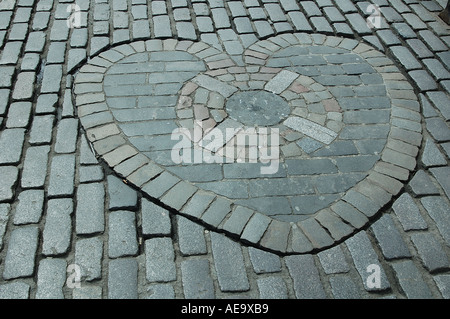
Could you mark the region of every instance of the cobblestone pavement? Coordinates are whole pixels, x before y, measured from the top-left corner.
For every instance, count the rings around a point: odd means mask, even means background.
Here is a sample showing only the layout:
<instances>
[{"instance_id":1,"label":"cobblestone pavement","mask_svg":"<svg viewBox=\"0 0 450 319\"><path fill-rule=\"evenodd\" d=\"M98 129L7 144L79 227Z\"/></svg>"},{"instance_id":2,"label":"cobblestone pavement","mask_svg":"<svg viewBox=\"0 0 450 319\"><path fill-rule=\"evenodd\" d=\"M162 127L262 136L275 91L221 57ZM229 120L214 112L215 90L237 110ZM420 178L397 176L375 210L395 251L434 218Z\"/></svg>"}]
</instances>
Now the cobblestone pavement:
<instances>
[{"instance_id":1,"label":"cobblestone pavement","mask_svg":"<svg viewBox=\"0 0 450 319\"><path fill-rule=\"evenodd\" d=\"M58 1L2 0L0 8L0 298L190 298L450 298L450 128L450 30L437 16L447 2L443 0L302 1L288 0L181 0L159 1L131 0L94 0ZM174 161L174 144L195 145L178 162ZM265 142L254 149L239 142L240 134ZM241 153L259 159L258 163L239 162ZM233 134L219 136L226 128L233 128ZM279 141L277 157L270 152ZM238 146L235 152L227 152L228 145ZM265 127L280 135L264 134ZM175 129L180 133L175 141L171 138Z\"/></svg>"}]
</instances>

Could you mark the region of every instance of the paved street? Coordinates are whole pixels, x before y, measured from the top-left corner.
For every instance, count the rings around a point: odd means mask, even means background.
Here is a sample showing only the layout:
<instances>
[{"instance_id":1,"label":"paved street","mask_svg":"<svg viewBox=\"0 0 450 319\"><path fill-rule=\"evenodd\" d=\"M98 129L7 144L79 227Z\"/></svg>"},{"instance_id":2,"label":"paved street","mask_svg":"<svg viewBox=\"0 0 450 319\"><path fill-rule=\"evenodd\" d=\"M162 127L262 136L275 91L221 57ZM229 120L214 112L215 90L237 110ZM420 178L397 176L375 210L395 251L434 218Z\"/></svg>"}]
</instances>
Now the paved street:
<instances>
[{"instance_id":1,"label":"paved street","mask_svg":"<svg viewBox=\"0 0 450 319\"><path fill-rule=\"evenodd\" d=\"M336 0L297 1L293 0L157 0L1 0L0 13L0 299L199 299L212 298L325 299L450 299L450 27L438 17L448 0Z\"/></svg>"}]
</instances>

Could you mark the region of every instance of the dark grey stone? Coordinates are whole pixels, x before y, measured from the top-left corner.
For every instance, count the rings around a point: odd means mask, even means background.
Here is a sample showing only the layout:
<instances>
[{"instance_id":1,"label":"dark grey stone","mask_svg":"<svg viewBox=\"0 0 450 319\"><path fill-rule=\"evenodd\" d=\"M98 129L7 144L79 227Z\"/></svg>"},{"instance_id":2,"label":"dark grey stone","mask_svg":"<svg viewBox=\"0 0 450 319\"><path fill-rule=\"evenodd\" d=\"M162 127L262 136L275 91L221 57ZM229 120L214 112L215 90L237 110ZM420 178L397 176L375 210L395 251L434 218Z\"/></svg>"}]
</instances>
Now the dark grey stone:
<instances>
[{"instance_id":1,"label":"dark grey stone","mask_svg":"<svg viewBox=\"0 0 450 319\"><path fill-rule=\"evenodd\" d=\"M274 34L274 31L271 26L267 21L259 20L253 22L256 29L258 36L261 38L267 37Z\"/></svg>"},{"instance_id":2,"label":"dark grey stone","mask_svg":"<svg viewBox=\"0 0 450 319\"><path fill-rule=\"evenodd\" d=\"M219 197L217 197L214 202L212 202L210 206L204 213L201 218L205 222L210 225L217 227L231 211L231 206L232 202L226 199Z\"/></svg>"},{"instance_id":3,"label":"dark grey stone","mask_svg":"<svg viewBox=\"0 0 450 319\"><path fill-rule=\"evenodd\" d=\"M447 161L443 154L440 151L436 145L430 138L425 141L425 145L421 160L425 167L438 166L443 166L447 164Z\"/></svg>"},{"instance_id":4,"label":"dark grey stone","mask_svg":"<svg viewBox=\"0 0 450 319\"><path fill-rule=\"evenodd\" d=\"M250 259L252 263L254 271L258 274L280 272L281 270L281 264L280 257L272 253L261 250L253 247L249 247L248 252L249 250Z\"/></svg>"},{"instance_id":5,"label":"dark grey stone","mask_svg":"<svg viewBox=\"0 0 450 319\"><path fill-rule=\"evenodd\" d=\"M394 46L390 48L390 51L393 55L396 60L408 71L415 69L420 69L421 65L408 49L408 48L401 46Z\"/></svg>"},{"instance_id":6,"label":"dark grey stone","mask_svg":"<svg viewBox=\"0 0 450 319\"><path fill-rule=\"evenodd\" d=\"M341 246L337 246L332 248L331 248L318 253L317 255L324 270L326 274L346 273L351 269L346 261Z\"/></svg>"},{"instance_id":7,"label":"dark grey stone","mask_svg":"<svg viewBox=\"0 0 450 319\"><path fill-rule=\"evenodd\" d=\"M62 65L54 64L56 65L47 65L44 67L44 71L43 76L41 87L41 93L57 93L60 91L62 75ZM63 29L68 29L65 25L64 27L60 27Z\"/></svg>"},{"instance_id":8,"label":"dark grey stone","mask_svg":"<svg viewBox=\"0 0 450 319\"><path fill-rule=\"evenodd\" d=\"M211 203L215 198L216 197L212 195L204 192L197 192L191 199L188 203L181 211L184 214L189 215L193 217L200 218L200 217L209 206Z\"/></svg>"},{"instance_id":9,"label":"dark grey stone","mask_svg":"<svg viewBox=\"0 0 450 319\"><path fill-rule=\"evenodd\" d=\"M107 180L108 185L109 203L109 210L126 209L135 209L137 205L137 193L132 188L127 185L120 179L112 175L108 175Z\"/></svg>"},{"instance_id":10,"label":"dark grey stone","mask_svg":"<svg viewBox=\"0 0 450 319\"><path fill-rule=\"evenodd\" d=\"M436 108L439 110L446 120L450 120L450 111L448 106L450 102L450 99L446 93L439 91L437 92L427 92L427 96Z\"/></svg>"},{"instance_id":11,"label":"dark grey stone","mask_svg":"<svg viewBox=\"0 0 450 319\"><path fill-rule=\"evenodd\" d=\"M149 282L168 282L176 280L176 269L174 249L171 238L153 238L145 241L146 271L146 277Z\"/></svg>"},{"instance_id":12,"label":"dark grey stone","mask_svg":"<svg viewBox=\"0 0 450 319\"><path fill-rule=\"evenodd\" d=\"M214 22L217 29L229 28L231 25L228 15L227 11L223 8L212 8L211 11Z\"/></svg>"},{"instance_id":13,"label":"dark grey stone","mask_svg":"<svg viewBox=\"0 0 450 319\"><path fill-rule=\"evenodd\" d=\"M330 278L330 282L332 293L335 299L358 299L363 298L359 291L356 285L349 275L339 275Z\"/></svg>"},{"instance_id":14,"label":"dark grey stone","mask_svg":"<svg viewBox=\"0 0 450 319\"><path fill-rule=\"evenodd\" d=\"M386 259L390 260L400 258L407 258L412 256L400 233L396 227L390 215L383 215L379 220L374 223L371 227L377 240L382 252Z\"/></svg>"},{"instance_id":15,"label":"dark grey stone","mask_svg":"<svg viewBox=\"0 0 450 319\"><path fill-rule=\"evenodd\" d=\"M8 113L6 124L6 128L24 128L28 126L30 119L31 115L32 105L30 102L16 102L11 104Z\"/></svg>"},{"instance_id":16,"label":"dark grey stone","mask_svg":"<svg viewBox=\"0 0 450 319\"><path fill-rule=\"evenodd\" d=\"M322 14L320 10L316 4L312 1L304 1L300 3L300 4L303 9L308 17L315 16L321 16Z\"/></svg>"},{"instance_id":17,"label":"dark grey stone","mask_svg":"<svg viewBox=\"0 0 450 319\"><path fill-rule=\"evenodd\" d=\"M398 279L400 285L407 298L412 299L432 299L433 296L428 286L417 268L411 260L407 260L392 264L395 274Z\"/></svg>"},{"instance_id":18,"label":"dark grey stone","mask_svg":"<svg viewBox=\"0 0 450 319\"><path fill-rule=\"evenodd\" d=\"M332 205L330 208L344 220L351 224L352 226L356 228L360 228L365 225L368 221L368 218L361 212L347 203L341 200Z\"/></svg>"},{"instance_id":19,"label":"dark grey stone","mask_svg":"<svg viewBox=\"0 0 450 319\"><path fill-rule=\"evenodd\" d=\"M315 248L321 248L331 246L334 242L333 238L329 234L314 218L309 218L298 223L300 227Z\"/></svg>"},{"instance_id":20,"label":"dark grey stone","mask_svg":"<svg viewBox=\"0 0 450 319\"><path fill-rule=\"evenodd\" d=\"M449 209L449 205L445 202L443 198L436 196L428 196L430 197L425 197L420 200L422 204L428 213L434 221L440 233L448 245L450 242L450 216L448 213Z\"/></svg>"},{"instance_id":21,"label":"dark grey stone","mask_svg":"<svg viewBox=\"0 0 450 319\"><path fill-rule=\"evenodd\" d=\"M48 114L55 113L57 104L59 98L57 94L40 94L37 100L36 107L36 114Z\"/></svg>"},{"instance_id":22,"label":"dark grey stone","mask_svg":"<svg viewBox=\"0 0 450 319\"><path fill-rule=\"evenodd\" d=\"M141 209L142 227L142 234L145 236L170 236L172 228L169 212L165 209L153 203L148 200L143 198L141 203L142 207Z\"/></svg>"},{"instance_id":23,"label":"dark grey stone","mask_svg":"<svg viewBox=\"0 0 450 319\"><path fill-rule=\"evenodd\" d=\"M217 164L197 164L193 165L189 165L177 166L168 167L167 169L183 179L192 182L207 182L220 180L223 178L221 165Z\"/></svg>"},{"instance_id":24,"label":"dark grey stone","mask_svg":"<svg viewBox=\"0 0 450 319\"><path fill-rule=\"evenodd\" d=\"M422 91L426 91L430 90L437 89L437 85L435 81L429 74L426 70L413 70L415 71L410 71L408 74L419 88Z\"/></svg>"},{"instance_id":25,"label":"dark grey stone","mask_svg":"<svg viewBox=\"0 0 450 319\"><path fill-rule=\"evenodd\" d=\"M293 210L295 214L307 215L311 215L324 208L329 206L334 201L340 197L335 194L322 194L320 195L309 195L295 196L291 198L291 203Z\"/></svg>"}]
</instances>

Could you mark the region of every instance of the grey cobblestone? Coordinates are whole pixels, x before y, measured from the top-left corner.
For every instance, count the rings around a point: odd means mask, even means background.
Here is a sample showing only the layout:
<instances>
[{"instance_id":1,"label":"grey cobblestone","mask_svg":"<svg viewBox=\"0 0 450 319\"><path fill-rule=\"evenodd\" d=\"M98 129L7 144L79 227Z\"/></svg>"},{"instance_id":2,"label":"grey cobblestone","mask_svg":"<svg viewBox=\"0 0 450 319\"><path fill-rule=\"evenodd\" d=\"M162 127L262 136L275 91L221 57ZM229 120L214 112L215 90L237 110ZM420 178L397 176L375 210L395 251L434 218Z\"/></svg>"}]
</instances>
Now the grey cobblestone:
<instances>
[{"instance_id":1,"label":"grey cobblestone","mask_svg":"<svg viewBox=\"0 0 450 319\"><path fill-rule=\"evenodd\" d=\"M100 183L94 183L90 184L80 184L77 190L76 196L77 200L76 213L76 230L77 234L93 234L103 232L105 227L104 207L105 205L105 193L104 186Z\"/></svg>"},{"instance_id":2,"label":"grey cobblestone","mask_svg":"<svg viewBox=\"0 0 450 319\"><path fill-rule=\"evenodd\" d=\"M169 238L153 238L145 241L146 269L146 277L149 282L168 282L176 280L176 274L175 255L172 240Z\"/></svg>"},{"instance_id":3,"label":"grey cobblestone","mask_svg":"<svg viewBox=\"0 0 450 319\"><path fill-rule=\"evenodd\" d=\"M28 226L15 229L11 234L7 252L4 262L3 279L9 279L25 277L29 277L33 275L35 270L35 262L38 243L39 231L36 226Z\"/></svg>"},{"instance_id":4,"label":"grey cobblestone","mask_svg":"<svg viewBox=\"0 0 450 319\"><path fill-rule=\"evenodd\" d=\"M18 197L18 203L15 209L14 218L14 225L29 224L38 223L41 218L43 214L44 198L44 190L27 190L20 193Z\"/></svg>"},{"instance_id":5,"label":"grey cobblestone","mask_svg":"<svg viewBox=\"0 0 450 319\"><path fill-rule=\"evenodd\" d=\"M91 281L96 279L100 279L102 275L102 258L104 253L103 250L103 243L99 237L91 237L93 238L80 239L76 241L75 246L75 264L79 266L81 271L80 278L82 280Z\"/></svg>"},{"instance_id":6,"label":"grey cobblestone","mask_svg":"<svg viewBox=\"0 0 450 319\"><path fill-rule=\"evenodd\" d=\"M39 266L37 274L38 278L37 283L36 299L64 299L63 289L66 279L66 272L67 264L64 259L59 259L47 258L49 259L44 259L39 262Z\"/></svg>"},{"instance_id":7,"label":"grey cobblestone","mask_svg":"<svg viewBox=\"0 0 450 319\"><path fill-rule=\"evenodd\" d=\"M0 167L0 172L3 177L3 181L4 181L0 187L0 200L1 202L6 201L8 201L12 199L14 195L12 188L13 188L17 181L18 174L18 170L17 167L13 166L4 166Z\"/></svg>"},{"instance_id":8,"label":"grey cobblestone","mask_svg":"<svg viewBox=\"0 0 450 319\"><path fill-rule=\"evenodd\" d=\"M115 258L119 257L132 256L137 254L138 248L136 225L136 218L134 212L124 211L114 211L109 214L109 226L108 253L110 258Z\"/></svg>"},{"instance_id":9,"label":"grey cobblestone","mask_svg":"<svg viewBox=\"0 0 450 319\"><path fill-rule=\"evenodd\" d=\"M428 286L423 279L417 268L412 261L408 260L406 261L402 261L398 263L393 264L392 266L399 280L400 285L408 298L417 299L417 298L424 299L428 299L433 297L431 292Z\"/></svg>"},{"instance_id":10,"label":"grey cobblestone","mask_svg":"<svg viewBox=\"0 0 450 319\"><path fill-rule=\"evenodd\" d=\"M108 299L136 299L138 296L137 285L138 269L138 265L136 260L132 258L126 258L122 259L117 259L109 261L108 286Z\"/></svg>"},{"instance_id":11,"label":"grey cobblestone","mask_svg":"<svg viewBox=\"0 0 450 319\"><path fill-rule=\"evenodd\" d=\"M322 284L320 280L320 276L315 264L313 255L301 255L299 256L290 256L285 258L286 265L292 278L294 282L294 290L297 298L308 299L327 298Z\"/></svg>"},{"instance_id":12,"label":"grey cobblestone","mask_svg":"<svg viewBox=\"0 0 450 319\"><path fill-rule=\"evenodd\" d=\"M384 256L387 260L398 258L404 258L411 257L411 254L394 223L390 215L385 215L371 226L373 231Z\"/></svg>"},{"instance_id":13,"label":"grey cobblestone","mask_svg":"<svg viewBox=\"0 0 450 319\"><path fill-rule=\"evenodd\" d=\"M22 155L22 152L25 140L25 130L20 128L14 128L10 129L6 129L1 132L0 139L0 149L6 150L7 149L10 151L6 152L2 152L0 155L0 163L5 164L15 164L19 163Z\"/></svg>"},{"instance_id":14,"label":"grey cobblestone","mask_svg":"<svg viewBox=\"0 0 450 319\"><path fill-rule=\"evenodd\" d=\"M69 250L70 246L72 230L72 221L71 217L73 213L73 203L71 199L55 199L48 201L48 204L45 225L43 232L43 237L42 254L49 256L63 255Z\"/></svg>"},{"instance_id":15,"label":"grey cobblestone","mask_svg":"<svg viewBox=\"0 0 450 319\"><path fill-rule=\"evenodd\" d=\"M181 263L181 270L183 281L183 285L184 297L190 299L215 299L214 284L210 274L210 265L208 259L189 259L191 260L186 260Z\"/></svg>"}]
</instances>

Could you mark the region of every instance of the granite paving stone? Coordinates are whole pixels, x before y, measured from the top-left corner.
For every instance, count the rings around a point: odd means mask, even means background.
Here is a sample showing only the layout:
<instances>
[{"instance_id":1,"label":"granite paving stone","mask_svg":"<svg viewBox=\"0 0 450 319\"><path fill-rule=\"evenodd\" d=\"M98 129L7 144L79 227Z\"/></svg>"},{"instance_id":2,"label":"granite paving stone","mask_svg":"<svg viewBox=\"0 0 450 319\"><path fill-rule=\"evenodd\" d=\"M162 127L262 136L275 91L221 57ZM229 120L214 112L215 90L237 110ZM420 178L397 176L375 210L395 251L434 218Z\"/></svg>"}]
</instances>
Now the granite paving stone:
<instances>
[{"instance_id":1,"label":"granite paving stone","mask_svg":"<svg viewBox=\"0 0 450 319\"><path fill-rule=\"evenodd\" d=\"M379 289L381 290L385 290L389 288L390 284L383 268L380 263L378 256L373 247L368 237L366 232L363 231L358 233L352 237L346 240L346 245L352 256L354 263L359 274L360 275L364 285L364 287L367 291L371 291ZM368 286L367 281L370 274L371 273L367 271L367 267L372 264L376 265L380 267L380 284L379 288L375 287Z\"/></svg>"},{"instance_id":2,"label":"granite paving stone","mask_svg":"<svg viewBox=\"0 0 450 319\"><path fill-rule=\"evenodd\" d=\"M3 279L11 279L25 277L29 277L33 275L35 270L35 265L36 255L39 237L39 229L35 226L28 226L15 229L12 233L4 263Z\"/></svg>"},{"instance_id":3,"label":"granite paving stone","mask_svg":"<svg viewBox=\"0 0 450 319\"><path fill-rule=\"evenodd\" d=\"M284 258L285 262L290 274L294 281L294 290L297 298L306 299L310 299L325 298L326 296L318 271L315 265L314 257L311 255L300 255L296 256L289 256Z\"/></svg>"},{"instance_id":4,"label":"granite paving stone","mask_svg":"<svg viewBox=\"0 0 450 319\"><path fill-rule=\"evenodd\" d=\"M19 162L23 152L23 148L25 140L25 130L21 128L13 128L9 129L6 129L1 133L0 138L0 149L9 150L8 152L2 152L0 155L0 163L5 164L16 164Z\"/></svg>"},{"instance_id":5,"label":"granite paving stone","mask_svg":"<svg viewBox=\"0 0 450 319\"><path fill-rule=\"evenodd\" d=\"M141 217L142 219L142 232L144 236L171 236L172 227L169 212L165 209L145 199L142 199Z\"/></svg>"},{"instance_id":6,"label":"granite paving stone","mask_svg":"<svg viewBox=\"0 0 450 319\"><path fill-rule=\"evenodd\" d=\"M65 196L69 196L73 195L74 191L75 165L75 154L65 154L63 155L56 156L51 159L50 174L48 179L48 183L47 195L51 197Z\"/></svg>"},{"instance_id":7,"label":"granite paving stone","mask_svg":"<svg viewBox=\"0 0 450 319\"><path fill-rule=\"evenodd\" d=\"M28 148L25 154L23 167L21 181L20 181L22 188L27 188L40 187L44 186L46 179L48 170L47 165L49 158L50 147L45 145L43 146L37 146Z\"/></svg>"},{"instance_id":8,"label":"granite paving stone","mask_svg":"<svg viewBox=\"0 0 450 319\"><path fill-rule=\"evenodd\" d=\"M419 272L417 268L411 260L407 260L397 263L393 264L393 268L399 280L400 285L407 297L413 299L427 299L434 298L428 286Z\"/></svg>"},{"instance_id":9,"label":"granite paving stone","mask_svg":"<svg viewBox=\"0 0 450 319\"><path fill-rule=\"evenodd\" d=\"M215 233L210 233L212 248L212 253L214 257L214 265L216 270L221 291L246 291L250 289L250 287L247 275L241 248L239 244L221 234Z\"/></svg>"},{"instance_id":10,"label":"granite paving stone","mask_svg":"<svg viewBox=\"0 0 450 319\"><path fill-rule=\"evenodd\" d=\"M420 233L411 235L411 239L418 251L420 257L428 271L432 272L449 268L450 264L448 258L439 242L436 237L431 234L427 233Z\"/></svg>"},{"instance_id":11,"label":"granite paving stone","mask_svg":"<svg viewBox=\"0 0 450 319\"><path fill-rule=\"evenodd\" d=\"M76 193L77 198L75 227L78 234L96 234L104 231L105 227L104 207L105 205L105 193L104 186L100 183L92 183L88 184L80 184Z\"/></svg>"},{"instance_id":12,"label":"granite paving stone","mask_svg":"<svg viewBox=\"0 0 450 319\"><path fill-rule=\"evenodd\" d=\"M14 225L33 224L38 223L41 218L43 214L44 198L44 190L27 190L20 193L18 197L18 203L15 209L14 218Z\"/></svg>"},{"instance_id":13,"label":"granite paving stone","mask_svg":"<svg viewBox=\"0 0 450 319\"><path fill-rule=\"evenodd\" d=\"M175 254L171 238L153 238L145 241L145 249L146 261L145 265L146 273L146 279L150 282L168 282L176 280L176 275Z\"/></svg>"},{"instance_id":14,"label":"granite paving stone","mask_svg":"<svg viewBox=\"0 0 450 319\"><path fill-rule=\"evenodd\" d=\"M101 261L102 263L103 249L103 243L100 238L96 237L86 238L77 240L75 244L75 264L79 266L81 271L80 278L82 280L90 281L101 278L102 274Z\"/></svg>"},{"instance_id":15,"label":"granite paving stone","mask_svg":"<svg viewBox=\"0 0 450 319\"><path fill-rule=\"evenodd\" d=\"M37 273L37 284L36 299L64 299L63 288L66 281L66 274L67 262L63 259L59 259L47 258L40 261Z\"/></svg>"},{"instance_id":16,"label":"granite paving stone","mask_svg":"<svg viewBox=\"0 0 450 319\"><path fill-rule=\"evenodd\" d=\"M259 298L264 299L288 299L288 293L286 285L284 281L281 277L275 276L269 276L271 277L259 278L257 281L258 288L260 293Z\"/></svg>"},{"instance_id":17,"label":"granite paving stone","mask_svg":"<svg viewBox=\"0 0 450 319\"><path fill-rule=\"evenodd\" d=\"M414 230L427 229L427 224L423 218L417 205L409 194L405 193L400 196L394 203L392 206L394 212L398 218L402 226L405 231Z\"/></svg>"},{"instance_id":18,"label":"granite paving stone","mask_svg":"<svg viewBox=\"0 0 450 319\"><path fill-rule=\"evenodd\" d=\"M42 253L47 256L56 256L65 254L69 249L71 240L72 228L72 222L71 217L73 213L73 202L69 199L53 199L48 202L47 212L44 230L43 231L43 240Z\"/></svg>"},{"instance_id":19,"label":"granite paving stone","mask_svg":"<svg viewBox=\"0 0 450 319\"><path fill-rule=\"evenodd\" d=\"M440 233L446 242L447 244L450 240L450 235L449 218L447 213L449 206L442 197L435 196L428 196L424 197L420 200L425 209L431 217L435 223Z\"/></svg>"},{"instance_id":20,"label":"granite paving stone","mask_svg":"<svg viewBox=\"0 0 450 319\"><path fill-rule=\"evenodd\" d=\"M109 214L108 225L109 230L108 249L109 258L115 258L136 255L138 250L137 234L136 227L136 217L134 212L126 211L114 211Z\"/></svg>"},{"instance_id":21,"label":"granite paving stone","mask_svg":"<svg viewBox=\"0 0 450 319\"><path fill-rule=\"evenodd\" d=\"M189 259L191 260L186 260L181 263L181 268L183 287L184 294L185 298L192 299L211 299L215 298L214 285L213 280L210 274L210 265L208 259Z\"/></svg>"},{"instance_id":22,"label":"granite paving stone","mask_svg":"<svg viewBox=\"0 0 450 319\"><path fill-rule=\"evenodd\" d=\"M390 215L383 215L380 219L371 226L371 230L372 229L385 258L389 260L392 259L410 257L411 254L407 247L405 242L402 238L400 233L395 225L393 220Z\"/></svg>"}]
</instances>

